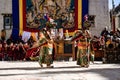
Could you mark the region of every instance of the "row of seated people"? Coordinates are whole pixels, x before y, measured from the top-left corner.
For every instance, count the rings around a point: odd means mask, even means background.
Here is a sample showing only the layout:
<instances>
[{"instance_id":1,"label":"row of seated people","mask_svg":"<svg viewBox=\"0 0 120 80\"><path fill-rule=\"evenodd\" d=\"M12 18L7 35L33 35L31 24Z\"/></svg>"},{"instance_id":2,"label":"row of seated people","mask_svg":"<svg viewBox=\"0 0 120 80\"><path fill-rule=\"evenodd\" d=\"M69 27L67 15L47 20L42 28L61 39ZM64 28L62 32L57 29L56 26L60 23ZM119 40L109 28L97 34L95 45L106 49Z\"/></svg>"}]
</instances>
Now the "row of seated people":
<instances>
[{"instance_id":1,"label":"row of seated people","mask_svg":"<svg viewBox=\"0 0 120 80\"><path fill-rule=\"evenodd\" d=\"M0 44L0 60L7 60L12 61L21 60L25 60L23 59L30 60L28 58L32 55L33 56L35 56L31 54L37 51L36 49L32 50L28 50L32 47L26 42L27 43L18 42L20 43L16 43L10 42L12 43L8 44L5 42L1 43ZM37 53L34 55L39 55Z\"/></svg>"},{"instance_id":2,"label":"row of seated people","mask_svg":"<svg viewBox=\"0 0 120 80\"><path fill-rule=\"evenodd\" d=\"M112 48L116 49L120 49L120 40L112 40L110 37L106 39L106 42L103 36L98 37L94 36L94 39L93 37L92 42L94 49L95 50L108 49L114 49Z\"/></svg>"}]
</instances>

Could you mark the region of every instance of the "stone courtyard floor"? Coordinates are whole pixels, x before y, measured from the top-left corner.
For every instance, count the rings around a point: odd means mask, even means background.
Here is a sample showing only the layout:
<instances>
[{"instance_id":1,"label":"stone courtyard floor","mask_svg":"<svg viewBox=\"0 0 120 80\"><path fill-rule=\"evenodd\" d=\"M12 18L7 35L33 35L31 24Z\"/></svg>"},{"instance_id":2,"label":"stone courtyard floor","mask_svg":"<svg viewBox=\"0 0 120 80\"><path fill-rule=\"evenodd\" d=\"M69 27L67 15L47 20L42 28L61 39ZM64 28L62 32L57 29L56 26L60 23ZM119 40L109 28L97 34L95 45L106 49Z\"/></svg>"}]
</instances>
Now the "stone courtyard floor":
<instances>
[{"instance_id":1,"label":"stone courtyard floor","mask_svg":"<svg viewBox=\"0 0 120 80\"><path fill-rule=\"evenodd\" d=\"M84 67L80 68L77 64L76 66L76 61L69 61L71 62L65 61L54 61L54 68L40 68L38 63L37 61L31 62L33 61L28 62L30 61L1 61L0 64L0 80L120 80L120 64L102 64L102 62L95 61L95 63L94 64L90 63L90 66L87 68L82 68ZM44 67L46 66L45 64Z\"/></svg>"}]
</instances>

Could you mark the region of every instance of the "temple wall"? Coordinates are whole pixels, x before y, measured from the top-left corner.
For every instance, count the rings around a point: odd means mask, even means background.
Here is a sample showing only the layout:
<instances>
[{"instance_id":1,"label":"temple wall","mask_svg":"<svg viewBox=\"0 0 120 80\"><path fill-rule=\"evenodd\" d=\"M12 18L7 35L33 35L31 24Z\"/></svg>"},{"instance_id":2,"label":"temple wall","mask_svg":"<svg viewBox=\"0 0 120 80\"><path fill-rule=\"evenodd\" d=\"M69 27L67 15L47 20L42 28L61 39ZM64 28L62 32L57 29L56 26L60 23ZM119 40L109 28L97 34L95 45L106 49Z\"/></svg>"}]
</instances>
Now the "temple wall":
<instances>
[{"instance_id":1,"label":"temple wall","mask_svg":"<svg viewBox=\"0 0 120 80\"><path fill-rule=\"evenodd\" d=\"M109 11L108 4L108 0L89 0L89 15L94 15L95 17L95 27L93 27L90 29L93 35L95 35L99 36L102 30L107 26L110 31L110 22Z\"/></svg>"},{"instance_id":2,"label":"temple wall","mask_svg":"<svg viewBox=\"0 0 120 80\"><path fill-rule=\"evenodd\" d=\"M3 28L4 30L3 25L4 25L3 18L3 14L2 16L3 13L12 14L12 0L0 0L0 32ZM11 29L7 30L6 31L7 35L6 36L7 39L9 37L11 33Z\"/></svg>"}]
</instances>

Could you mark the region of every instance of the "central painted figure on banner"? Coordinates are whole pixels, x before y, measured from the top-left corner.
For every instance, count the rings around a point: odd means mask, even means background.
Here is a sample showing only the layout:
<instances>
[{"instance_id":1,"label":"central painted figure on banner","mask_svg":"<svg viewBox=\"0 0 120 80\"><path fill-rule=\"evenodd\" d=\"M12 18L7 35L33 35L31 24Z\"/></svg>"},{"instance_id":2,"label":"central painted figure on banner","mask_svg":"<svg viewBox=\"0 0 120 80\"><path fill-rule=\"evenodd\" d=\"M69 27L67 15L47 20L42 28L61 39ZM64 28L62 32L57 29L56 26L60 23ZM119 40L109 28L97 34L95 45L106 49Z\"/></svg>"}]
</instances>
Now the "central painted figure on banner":
<instances>
[{"instance_id":1,"label":"central painted figure on banner","mask_svg":"<svg viewBox=\"0 0 120 80\"><path fill-rule=\"evenodd\" d=\"M48 23L55 26L53 27L56 28L56 27L59 28L59 27L62 28L60 27L65 28L70 28L74 27L74 15L75 17L74 12L74 0L26 0L26 26L27 28L38 29L38 30L42 28L46 27L46 23L50 22Z\"/></svg>"}]
</instances>

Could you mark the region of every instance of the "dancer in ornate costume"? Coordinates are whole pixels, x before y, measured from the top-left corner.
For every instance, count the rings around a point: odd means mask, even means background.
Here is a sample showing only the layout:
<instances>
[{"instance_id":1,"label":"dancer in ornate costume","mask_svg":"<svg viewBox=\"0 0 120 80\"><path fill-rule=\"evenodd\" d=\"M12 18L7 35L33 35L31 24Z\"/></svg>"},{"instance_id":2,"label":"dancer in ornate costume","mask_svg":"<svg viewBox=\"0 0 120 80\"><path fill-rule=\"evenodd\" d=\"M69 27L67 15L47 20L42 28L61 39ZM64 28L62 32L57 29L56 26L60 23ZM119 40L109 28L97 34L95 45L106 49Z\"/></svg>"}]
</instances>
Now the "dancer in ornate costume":
<instances>
[{"instance_id":1,"label":"dancer in ornate costume","mask_svg":"<svg viewBox=\"0 0 120 80\"><path fill-rule=\"evenodd\" d=\"M87 67L90 65L88 63L87 50L88 47L87 40L83 32L81 31L77 31L75 34L74 39L73 37L72 41L77 41L78 43L77 44L78 48L77 55L77 65L80 65L82 67Z\"/></svg>"},{"instance_id":2,"label":"dancer in ornate costume","mask_svg":"<svg viewBox=\"0 0 120 80\"><path fill-rule=\"evenodd\" d=\"M47 31L43 30L44 31L39 32L39 39L36 45L32 46L35 47L39 47L39 63L42 68L44 66L41 64L46 64L48 68L49 67L54 67L50 65L53 63L52 56L53 46L53 42L52 38L49 37L51 36L49 36Z\"/></svg>"}]
</instances>

